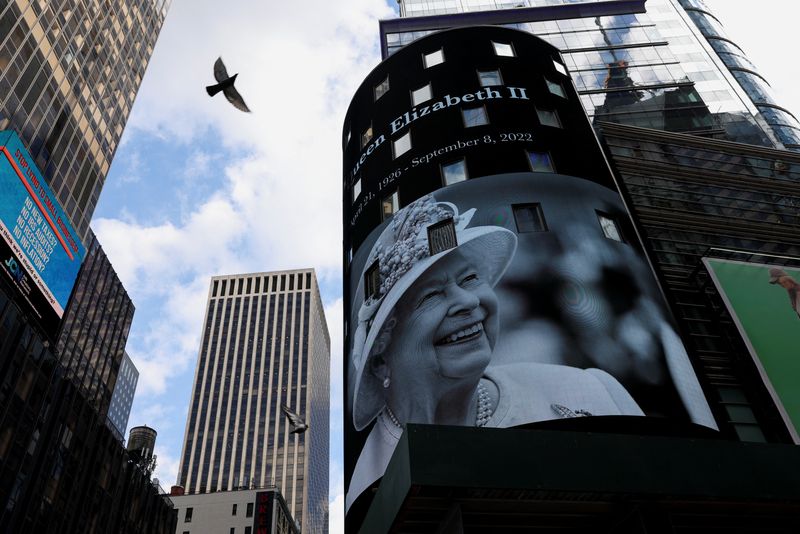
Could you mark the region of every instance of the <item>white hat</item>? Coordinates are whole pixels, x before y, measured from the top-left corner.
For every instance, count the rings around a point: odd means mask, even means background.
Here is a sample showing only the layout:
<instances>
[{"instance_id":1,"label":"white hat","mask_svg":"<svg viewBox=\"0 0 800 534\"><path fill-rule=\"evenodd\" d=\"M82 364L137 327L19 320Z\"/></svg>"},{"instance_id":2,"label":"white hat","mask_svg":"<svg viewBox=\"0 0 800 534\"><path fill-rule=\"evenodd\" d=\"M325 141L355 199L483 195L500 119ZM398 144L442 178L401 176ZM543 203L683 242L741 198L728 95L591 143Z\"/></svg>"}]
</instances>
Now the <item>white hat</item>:
<instances>
[{"instance_id":1,"label":"white hat","mask_svg":"<svg viewBox=\"0 0 800 534\"><path fill-rule=\"evenodd\" d=\"M460 215L456 206L450 203L437 202L431 194L413 202L395 214L374 245L365 266L365 271L378 261L379 281L375 295L366 295L358 314L358 324L354 337L352 355L355 377L353 392L353 419L356 430L362 430L379 414L384 404L381 382L366 369L376 338L398 301L418 278L440 260L456 250L468 256L481 278L494 287L504 273L515 253L518 237L512 232L499 226L482 226L466 228L475 212L474 208ZM456 238L455 246L431 255L428 240L428 228L452 217Z\"/></svg>"}]
</instances>

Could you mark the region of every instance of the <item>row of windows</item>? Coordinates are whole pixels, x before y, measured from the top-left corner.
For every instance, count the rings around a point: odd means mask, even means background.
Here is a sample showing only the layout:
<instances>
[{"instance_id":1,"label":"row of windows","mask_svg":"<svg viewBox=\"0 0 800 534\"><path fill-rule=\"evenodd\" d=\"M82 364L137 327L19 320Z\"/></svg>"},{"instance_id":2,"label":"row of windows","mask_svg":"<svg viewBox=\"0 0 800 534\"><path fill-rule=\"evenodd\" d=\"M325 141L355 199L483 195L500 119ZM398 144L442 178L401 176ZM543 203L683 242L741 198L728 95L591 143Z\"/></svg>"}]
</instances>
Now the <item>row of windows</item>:
<instances>
[{"instance_id":1,"label":"row of windows","mask_svg":"<svg viewBox=\"0 0 800 534\"><path fill-rule=\"evenodd\" d=\"M288 291L307 289L311 289L311 272L304 273L292 273L279 275L250 277L246 279L242 278L230 280L226 279L222 280L214 280L212 286L212 297L238 295L256 293L261 293L263 280L263 292L269 292L286 291L288 286Z\"/></svg>"},{"instance_id":2,"label":"row of windows","mask_svg":"<svg viewBox=\"0 0 800 534\"><path fill-rule=\"evenodd\" d=\"M494 87L504 85L500 69L494 69L492 70L477 70L477 76L480 87ZM411 106L417 106L433 99L433 90L430 82L410 92L411 102ZM563 98L567 98L565 90L561 83L545 77L545 82L550 93ZM372 140L374 135L371 123L361 134L360 139L360 145L361 149L367 146ZM388 87L388 77L382 83L376 86L376 90L381 87Z\"/></svg>"},{"instance_id":3,"label":"row of windows","mask_svg":"<svg viewBox=\"0 0 800 534\"><path fill-rule=\"evenodd\" d=\"M448 186L460 182L465 181L469 178L468 173L466 159L463 158L440 165L440 173L443 186ZM556 172L550 154L546 152L530 151L526 149L525 153L532 172L542 172L549 173ZM398 189L382 199L381 206L382 219L384 220L400 210Z\"/></svg>"},{"instance_id":4,"label":"row of windows","mask_svg":"<svg viewBox=\"0 0 800 534\"><path fill-rule=\"evenodd\" d=\"M503 85L502 78L499 70L478 70L478 79L481 87L486 87ZM445 62L444 50L441 48L432 52L423 54L422 59L424 68L430 68ZM430 83L411 92L411 104L415 106L433 98ZM509 43L491 41L495 55L501 57L516 57L513 45ZM390 90L389 74L382 81L373 87L374 102L378 100ZM361 149L368 145L373 137L371 124L361 135ZM560 96L565 97L563 88L557 83L548 80L548 87L552 86L551 91ZM560 61L553 60L554 68L564 76L568 76L566 68ZM346 146L352 137L349 128L345 140ZM558 86L557 92L553 88Z\"/></svg>"},{"instance_id":5,"label":"row of windows","mask_svg":"<svg viewBox=\"0 0 800 534\"><path fill-rule=\"evenodd\" d=\"M439 49L422 55L422 61L424 68L431 68L445 62L444 50L441 48ZM515 57L515 53L512 44L492 41L493 50L497 56L504 57ZM385 79L374 87L373 92L375 102L390 90L389 79L388 75Z\"/></svg>"},{"instance_id":6,"label":"row of windows","mask_svg":"<svg viewBox=\"0 0 800 534\"><path fill-rule=\"evenodd\" d=\"M542 207L540 203L511 204L517 233L536 233L547 232L548 228ZM427 228L430 256L457 246L454 224L452 218L435 223ZM599 226L606 238L620 242L625 242L616 219L612 216L602 212L596 211ZM371 297L377 297L380 285L380 263L377 259L364 273L365 300Z\"/></svg>"},{"instance_id":7,"label":"row of windows","mask_svg":"<svg viewBox=\"0 0 800 534\"><path fill-rule=\"evenodd\" d=\"M461 109L462 121L465 128L477 127L490 124L489 117L486 107L482 105L475 107ZM542 126L557 128L563 128L562 123L556 110L536 107L536 111L539 122ZM397 159L412 149L412 143L411 128L405 134L392 141L392 149L393 159ZM361 193L361 179L359 178L354 183L352 189L352 202L355 203Z\"/></svg>"}]
</instances>

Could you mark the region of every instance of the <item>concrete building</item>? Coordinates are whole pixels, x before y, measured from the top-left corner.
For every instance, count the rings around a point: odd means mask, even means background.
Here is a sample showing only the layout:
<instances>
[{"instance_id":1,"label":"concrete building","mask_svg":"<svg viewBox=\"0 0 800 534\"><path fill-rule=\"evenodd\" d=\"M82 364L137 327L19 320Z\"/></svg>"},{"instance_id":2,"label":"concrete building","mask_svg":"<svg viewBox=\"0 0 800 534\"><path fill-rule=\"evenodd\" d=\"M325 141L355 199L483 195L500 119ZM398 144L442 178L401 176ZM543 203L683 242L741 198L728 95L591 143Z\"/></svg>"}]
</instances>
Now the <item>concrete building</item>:
<instances>
[{"instance_id":1,"label":"concrete building","mask_svg":"<svg viewBox=\"0 0 800 534\"><path fill-rule=\"evenodd\" d=\"M277 489L239 490L200 494L174 495L169 496L177 508L178 518L175 534L215 534L219 533L240 534L299 534L300 532L291 515L284 499Z\"/></svg>"},{"instance_id":2,"label":"concrete building","mask_svg":"<svg viewBox=\"0 0 800 534\"><path fill-rule=\"evenodd\" d=\"M285 497L290 513L306 532L327 532L328 494L329 386L330 341L314 270L299 270L212 277L185 435L178 483L189 494L221 492L247 488L277 487ZM287 418L281 410L282 404L299 414L309 425L308 432L292 435Z\"/></svg>"}]
</instances>

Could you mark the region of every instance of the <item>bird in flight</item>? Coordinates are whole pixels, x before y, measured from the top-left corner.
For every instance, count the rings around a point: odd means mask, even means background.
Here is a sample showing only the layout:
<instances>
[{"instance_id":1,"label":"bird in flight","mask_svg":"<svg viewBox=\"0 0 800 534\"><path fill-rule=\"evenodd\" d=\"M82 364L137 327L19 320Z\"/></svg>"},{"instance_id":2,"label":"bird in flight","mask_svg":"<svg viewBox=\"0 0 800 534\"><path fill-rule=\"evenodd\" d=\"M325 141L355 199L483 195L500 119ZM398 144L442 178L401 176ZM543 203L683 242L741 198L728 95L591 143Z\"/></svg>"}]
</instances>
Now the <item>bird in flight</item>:
<instances>
[{"instance_id":1,"label":"bird in flight","mask_svg":"<svg viewBox=\"0 0 800 534\"><path fill-rule=\"evenodd\" d=\"M291 433L295 433L299 434L303 433L308 429L308 425L299 415L295 413L286 405L282 405L281 408L284 413L287 417L292 428Z\"/></svg>"},{"instance_id":2,"label":"bird in flight","mask_svg":"<svg viewBox=\"0 0 800 534\"><path fill-rule=\"evenodd\" d=\"M769 270L770 278L769 283L772 284L779 285L787 291L791 305L796 314L800 317L800 284L796 281L783 270L778 268L772 268Z\"/></svg>"},{"instance_id":3,"label":"bird in flight","mask_svg":"<svg viewBox=\"0 0 800 534\"><path fill-rule=\"evenodd\" d=\"M244 112L250 112L242 97L235 88L234 84L237 77L238 73L231 76L228 75L227 70L220 56L215 62L213 71L217 84L205 87L207 92L211 98L221 91L228 101L236 108Z\"/></svg>"}]
</instances>

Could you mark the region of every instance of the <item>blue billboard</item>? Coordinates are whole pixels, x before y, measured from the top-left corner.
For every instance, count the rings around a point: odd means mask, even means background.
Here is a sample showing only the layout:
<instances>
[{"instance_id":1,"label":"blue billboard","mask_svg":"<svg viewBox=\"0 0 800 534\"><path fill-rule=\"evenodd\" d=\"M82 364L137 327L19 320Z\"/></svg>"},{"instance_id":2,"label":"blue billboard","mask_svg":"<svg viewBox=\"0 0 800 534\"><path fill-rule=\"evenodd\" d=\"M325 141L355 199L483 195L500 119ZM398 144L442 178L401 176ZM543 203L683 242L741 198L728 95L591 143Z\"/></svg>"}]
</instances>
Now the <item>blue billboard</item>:
<instances>
[{"instance_id":1,"label":"blue billboard","mask_svg":"<svg viewBox=\"0 0 800 534\"><path fill-rule=\"evenodd\" d=\"M38 321L51 333L55 333L68 302L85 253L85 248L32 158L14 131L1 131L0 136L0 224L0 260L3 274L22 298L21 304L34 313Z\"/></svg>"}]
</instances>

